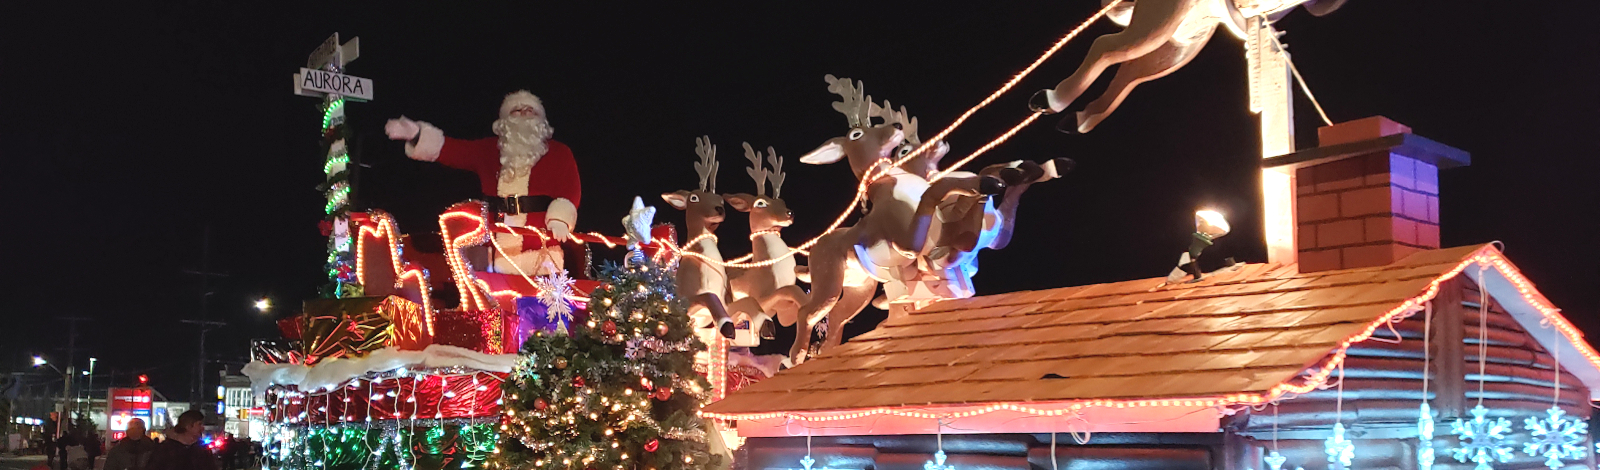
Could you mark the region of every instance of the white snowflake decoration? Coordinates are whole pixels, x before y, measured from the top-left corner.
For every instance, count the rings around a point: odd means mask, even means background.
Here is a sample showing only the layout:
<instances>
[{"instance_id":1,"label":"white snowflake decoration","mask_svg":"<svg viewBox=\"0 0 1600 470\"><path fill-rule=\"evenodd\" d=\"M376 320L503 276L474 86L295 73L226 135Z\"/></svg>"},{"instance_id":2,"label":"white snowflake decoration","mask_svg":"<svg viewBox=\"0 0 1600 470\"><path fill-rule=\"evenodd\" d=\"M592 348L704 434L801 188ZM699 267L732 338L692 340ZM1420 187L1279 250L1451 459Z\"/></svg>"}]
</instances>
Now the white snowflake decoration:
<instances>
[{"instance_id":1,"label":"white snowflake decoration","mask_svg":"<svg viewBox=\"0 0 1600 470\"><path fill-rule=\"evenodd\" d=\"M811 470L813 465L815 464L815 461L809 453L803 457L800 462L804 467L805 470Z\"/></svg>"},{"instance_id":2,"label":"white snowflake decoration","mask_svg":"<svg viewBox=\"0 0 1600 470\"><path fill-rule=\"evenodd\" d=\"M1418 422L1418 434L1419 438L1417 460L1419 470L1430 470L1435 461L1435 454L1432 443L1435 436L1434 421L1431 415L1430 406L1425 402L1420 405L1420 410Z\"/></svg>"},{"instance_id":3,"label":"white snowflake decoration","mask_svg":"<svg viewBox=\"0 0 1600 470\"><path fill-rule=\"evenodd\" d=\"M1344 425L1336 422L1333 428L1333 435L1325 441L1325 451L1329 465L1329 470L1345 470L1352 464L1354 444L1346 438Z\"/></svg>"},{"instance_id":4,"label":"white snowflake decoration","mask_svg":"<svg viewBox=\"0 0 1600 470\"><path fill-rule=\"evenodd\" d=\"M537 298L546 308L547 321L553 325L557 325L557 332L566 333L572 320L572 307L566 300L572 293L573 281L564 269L546 276L539 276L534 279L534 285L539 291Z\"/></svg>"},{"instance_id":5,"label":"white snowflake decoration","mask_svg":"<svg viewBox=\"0 0 1600 470\"><path fill-rule=\"evenodd\" d=\"M934 461L925 462L924 470L954 470L954 466L945 464L947 457L943 450L941 449L934 454Z\"/></svg>"},{"instance_id":6,"label":"white snowflake decoration","mask_svg":"<svg viewBox=\"0 0 1600 470\"><path fill-rule=\"evenodd\" d=\"M1562 466L1562 460L1582 458L1583 449L1579 444L1586 440L1588 422L1565 416L1565 411L1557 407L1553 406L1546 411L1548 417L1544 419L1533 417L1526 418L1524 428L1530 432L1534 440L1524 445L1524 452L1530 456L1542 456L1547 458L1545 465L1553 470L1558 469Z\"/></svg>"},{"instance_id":7,"label":"white snowflake decoration","mask_svg":"<svg viewBox=\"0 0 1600 470\"><path fill-rule=\"evenodd\" d=\"M1287 461L1286 457L1282 456L1278 451L1274 450L1270 454L1263 458L1263 461L1269 465L1272 470L1282 470L1282 465Z\"/></svg>"},{"instance_id":8,"label":"white snowflake decoration","mask_svg":"<svg viewBox=\"0 0 1600 470\"><path fill-rule=\"evenodd\" d=\"M1452 433L1458 436L1461 443L1460 447L1452 450L1453 456L1460 463L1473 462L1478 463L1474 470L1493 470L1491 463L1497 459L1502 463L1510 461L1513 457L1513 444L1508 442L1506 434L1511 429L1511 423L1504 418L1486 419L1488 409L1480 404L1470 411L1475 418L1468 420L1459 420L1452 423Z\"/></svg>"},{"instance_id":9,"label":"white snowflake decoration","mask_svg":"<svg viewBox=\"0 0 1600 470\"><path fill-rule=\"evenodd\" d=\"M1282 470L1282 465L1286 462L1287 458L1280 454L1278 451L1274 450L1264 457L1263 456L1263 461L1269 465L1272 470ZM1303 468L1298 466L1294 470L1303 470Z\"/></svg>"}]
</instances>

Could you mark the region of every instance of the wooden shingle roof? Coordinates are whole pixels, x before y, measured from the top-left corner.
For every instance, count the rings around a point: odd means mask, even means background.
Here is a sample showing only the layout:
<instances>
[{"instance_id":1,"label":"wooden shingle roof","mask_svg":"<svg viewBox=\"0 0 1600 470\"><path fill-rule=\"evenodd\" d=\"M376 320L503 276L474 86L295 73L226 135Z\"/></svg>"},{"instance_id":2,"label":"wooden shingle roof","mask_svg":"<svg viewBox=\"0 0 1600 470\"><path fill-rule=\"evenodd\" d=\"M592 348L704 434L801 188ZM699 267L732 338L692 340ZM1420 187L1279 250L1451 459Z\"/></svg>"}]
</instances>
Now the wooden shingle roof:
<instances>
[{"instance_id":1,"label":"wooden shingle roof","mask_svg":"<svg viewBox=\"0 0 1600 470\"><path fill-rule=\"evenodd\" d=\"M767 413L798 413L979 404L1065 402L1231 396L1268 397L1327 378L1331 362L1350 342L1365 339L1388 318L1431 297L1438 282L1458 274L1479 252L1499 254L1492 246L1480 245L1415 253L1389 266L1301 274L1294 265L1250 264L1217 272L1196 283L1163 286L1159 278L1036 291L1028 291L938 302L885 321L876 329L799 366L745 388L705 408L707 415L729 418Z\"/></svg>"}]
</instances>

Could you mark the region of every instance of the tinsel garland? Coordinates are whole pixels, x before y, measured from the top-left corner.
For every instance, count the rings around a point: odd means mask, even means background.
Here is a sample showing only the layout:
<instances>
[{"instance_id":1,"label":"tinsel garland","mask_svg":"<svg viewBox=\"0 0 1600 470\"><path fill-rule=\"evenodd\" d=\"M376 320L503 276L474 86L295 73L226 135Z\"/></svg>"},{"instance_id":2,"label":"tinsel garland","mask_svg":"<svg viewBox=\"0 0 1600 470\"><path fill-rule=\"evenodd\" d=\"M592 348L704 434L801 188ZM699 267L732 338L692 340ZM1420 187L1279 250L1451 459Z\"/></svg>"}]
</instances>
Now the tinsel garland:
<instances>
[{"instance_id":1,"label":"tinsel garland","mask_svg":"<svg viewBox=\"0 0 1600 470\"><path fill-rule=\"evenodd\" d=\"M694 353L706 349L693 335L684 303L674 295L673 270L650 262L636 262L624 267L609 264L602 268L603 285L591 294L591 319L575 326L574 335L543 333L527 338L522 347L523 360L505 383L501 449L489 462L492 468L557 470L698 469L716 466L720 457L710 455L704 425L695 412L709 397L710 384L694 370Z\"/></svg>"},{"instance_id":2,"label":"tinsel garland","mask_svg":"<svg viewBox=\"0 0 1600 470\"><path fill-rule=\"evenodd\" d=\"M364 425L304 426L277 425L269 429L264 468L275 470L404 470L465 469L481 467L495 451L498 438L494 423L482 419L472 420L465 419L429 420L393 420Z\"/></svg>"}]
</instances>

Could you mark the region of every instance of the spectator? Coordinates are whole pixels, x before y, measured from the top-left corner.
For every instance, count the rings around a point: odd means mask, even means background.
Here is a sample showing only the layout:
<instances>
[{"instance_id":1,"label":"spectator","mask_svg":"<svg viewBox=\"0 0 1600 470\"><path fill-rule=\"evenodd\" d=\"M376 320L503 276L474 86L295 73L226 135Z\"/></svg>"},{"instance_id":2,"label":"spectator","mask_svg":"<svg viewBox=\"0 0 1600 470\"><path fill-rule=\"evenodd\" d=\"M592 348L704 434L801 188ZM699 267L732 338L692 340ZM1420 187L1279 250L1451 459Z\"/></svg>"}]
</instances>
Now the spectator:
<instances>
[{"instance_id":1,"label":"spectator","mask_svg":"<svg viewBox=\"0 0 1600 470\"><path fill-rule=\"evenodd\" d=\"M217 463L214 455L200 441L204 431L203 414L198 410L189 410L180 415L175 425L168 430L166 439L155 447L146 466L146 470L217 470Z\"/></svg>"},{"instance_id":2,"label":"spectator","mask_svg":"<svg viewBox=\"0 0 1600 470\"><path fill-rule=\"evenodd\" d=\"M103 470L144 470L156 445L148 436L143 419L135 418L129 421L127 435L124 439L117 441L108 454Z\"/></svg>"}]
</instances>

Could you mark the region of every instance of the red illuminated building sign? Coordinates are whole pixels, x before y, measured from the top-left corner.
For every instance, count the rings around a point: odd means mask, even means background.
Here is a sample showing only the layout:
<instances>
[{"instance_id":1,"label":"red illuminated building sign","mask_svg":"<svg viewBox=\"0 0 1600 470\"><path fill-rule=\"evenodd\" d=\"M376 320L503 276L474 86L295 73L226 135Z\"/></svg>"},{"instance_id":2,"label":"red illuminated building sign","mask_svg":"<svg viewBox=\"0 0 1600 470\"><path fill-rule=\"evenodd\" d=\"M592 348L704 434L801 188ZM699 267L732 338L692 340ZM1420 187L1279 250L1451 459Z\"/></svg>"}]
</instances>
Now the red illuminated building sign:
<instances>
[{"instance_id":1,"label":"red illuminated building sign","mask_svg":"<svg viewBox=\"0 0 1600 470\"><path fill-rule=\"evenodd\" d=\"M152 406L152 393L150 388L110 388L108 423L107 429L111 431L113 440L120 439L126 434L129 421L134 418L142 419L148 428L151 422Z\"/></svg>"}]
</instances>

